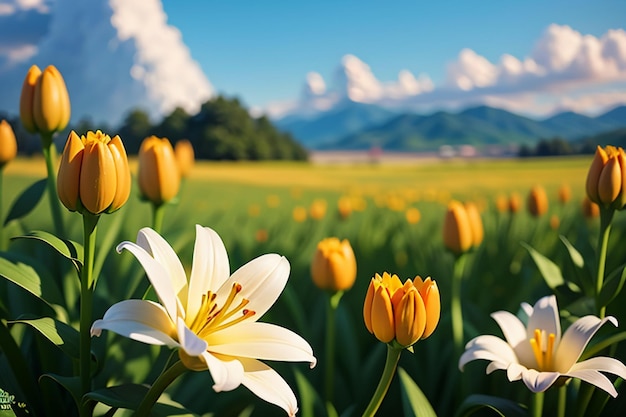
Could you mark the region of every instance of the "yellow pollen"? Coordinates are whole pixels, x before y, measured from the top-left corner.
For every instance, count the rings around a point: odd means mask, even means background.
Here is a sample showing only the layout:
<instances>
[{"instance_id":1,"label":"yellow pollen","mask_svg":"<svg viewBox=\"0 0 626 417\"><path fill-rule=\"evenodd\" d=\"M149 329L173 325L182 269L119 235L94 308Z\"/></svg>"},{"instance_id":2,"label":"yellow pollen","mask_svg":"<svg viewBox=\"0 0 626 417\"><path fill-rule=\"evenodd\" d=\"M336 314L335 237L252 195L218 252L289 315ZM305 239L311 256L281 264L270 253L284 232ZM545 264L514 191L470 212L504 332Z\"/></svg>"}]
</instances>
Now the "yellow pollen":
<instances>
[{"instance_id":1,"label":"yellow pollen","mask_svg":"<svg viewBox=\"0 0 626 417\"><path fill-rule=\"evenodd\" d=\"M228 296L221 308L216 303L216 294L210 291L206 294L202 296L201 306L197 314L190 327L190 329L200 337L205 337L211 333L231 326L253 316L256 312L243 308L249 303L249 299L243 299L235 306L233 306L236 296L242 291L242 286L238 283L234 283ZM241 311L241 316L227 322L230 318Z\"/></svg>"},{"instance_id":2,"label":"yellow pollen","mask_svg":"<svg viewBox=\"0 0 626 417\"><path fill-rule=\"evenodd\" d=\"M555 334L551 333L546 336L545 330L535 329L534 333L534 337L529 340L538 366L538 371L547 371L552 370L553 355L555 339Z\"/></svg>"}]
</instances>

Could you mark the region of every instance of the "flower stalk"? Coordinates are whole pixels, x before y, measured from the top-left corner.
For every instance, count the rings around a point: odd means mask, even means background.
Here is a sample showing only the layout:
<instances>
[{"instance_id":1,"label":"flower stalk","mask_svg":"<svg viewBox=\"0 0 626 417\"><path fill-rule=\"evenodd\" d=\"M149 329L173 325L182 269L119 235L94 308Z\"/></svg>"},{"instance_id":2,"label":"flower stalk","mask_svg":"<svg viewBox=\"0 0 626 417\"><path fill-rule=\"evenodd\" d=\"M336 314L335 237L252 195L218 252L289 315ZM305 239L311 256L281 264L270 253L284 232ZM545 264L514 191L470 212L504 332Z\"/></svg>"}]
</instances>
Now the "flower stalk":
<instances>
[{"instance_id":1,"label":"flower stalk","mask_svg":"<svg viewBox=\"0 0 626 417\"><path fill-rule=\"evenodd\" d=\"M388 390L397 367L401 353L403 348L394 347L390 344L387 344L387 351L386 360L382 375L375 392L362 417L373 417L380 406Z\"/></svg>"},{"instance_id":2,"label":"flower stalk","mask_svg":"<svg viewBox=\"0 0 626 417\"><path fill-rule=\"evenodd\" d=\"M453 339L455 351L455 357L459 358L463 351L463 336L464 332L463 327L463 318L461 302L461 298L463 273L466 260L466 254L464 253L455 258L451 291L451 316Z\"/></svg>"},{"instance_id":3,"label":"flower stalk","mask_svg":"<svg viewBox=\"0 0 626 417\"><path fill-rule=\"evenodd\" d=\"M59 236L64 236L64 229L60 201L57 195L56 149L52 139L52 133L49 134L41 133L42 143L42 150L46 164L47 174L47 187L49 202L56 234Z\"/></svg>"},{"instance_id":4,"label":"flower stalk","mask_svg":"<svg viewBox=\"0 0 626 417\"><path fill-rule=\"evenodd\" d=\"M165 208L165 204L160 204L154 203L152 204L153 212L153 223L152 227L157 233L161 234L163 225Z\"/></svg>"},{"instance_id":5,"label":"flower stalk","mask_svg":"<svg viewBox=\"0 0 626 417\"><path fill-rule=\"evenodd\" d=\"M544 398L544 392L537 392L532 395L531 405L530 409L531 411L530 416L533 417L542 417Z\"/></svg>"},{"instance_id":6,"label":"flower stalk","mask_svg":"<svg viewBox=\"0 0 626 417\"><path fill-rule=\"evenodd\" d=\"M335 339L335 321L336 313L340 300L343 295L344 291L339 291L333 294L330 294L327 306L327 316L325 346L326 355L325 378L325 401L332 404L333 400L335 366L334 367Z\"/></svg>"},{"instance_id":7,"label":"flower stalk","mask_svg":"<svg viewBox=\"0 0 626 417\"><path fill-rule=\"evenodd\" d=\"M156 381L152 385L136 410L135 417L146 417L150 415L150 411L161 395L174 380L185 372L187 369L181 360L177 362L160 374Z\"/></svg>"},{"instance_id":8,"label":"flower stalk","mask_svg":"<svg viewBox=\"0 0 626 417\"><path fill-rule=\"evenodd\" d=\"M596 301L598 314L600 318L604 318L606 310L606 306L599 306L599 297L604 283L605 269L609 238L611 227L611 223L615 210L610 207L600 206L600 232L598 238L597 273L596 280Z\"/></svg>"}]
</instances>

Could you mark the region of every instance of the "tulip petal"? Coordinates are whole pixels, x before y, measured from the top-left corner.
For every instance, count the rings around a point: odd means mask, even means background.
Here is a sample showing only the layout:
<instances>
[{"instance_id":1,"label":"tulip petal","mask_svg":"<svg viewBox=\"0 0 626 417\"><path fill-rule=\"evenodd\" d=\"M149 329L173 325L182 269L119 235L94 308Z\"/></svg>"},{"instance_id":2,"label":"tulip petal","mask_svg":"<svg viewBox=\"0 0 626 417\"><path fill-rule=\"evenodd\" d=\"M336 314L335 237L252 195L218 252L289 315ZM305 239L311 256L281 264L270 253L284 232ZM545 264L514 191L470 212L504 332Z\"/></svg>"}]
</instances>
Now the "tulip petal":
<instances>
[{"instance_id":1,"label":"tulip petal","mask_svg":"<svg viewBox=\"0 0 626 417\"><path fill-rule=\"evenodd\" d=\"M159 299L165 308L172 321L176 321L177 316L178 303L169 274L164 265L158 262L142 247L132 242L126 241L119 244L116 250L120 252L125 249L132 253L142 265Z\"/></svg>"},{"instance_id":2,"label":"tulip petal","mask_svg":"<svg viewBox=\"0 0 626 417\"><path fill-rule=\"evenodd\" d=\"M575 371L571 371L566 374L568 376L579 379L600 388L605 391L613 397L617 397L617 392L612 382L604 375L598 371L591 369L580 369Z\"/></svg>"},{"instance_id":3,"label":"tulip petal","mask_svg":"<svg viewBox=\"0 0 626 417\"><path fill-rule=\"evenodd\" d=\"M207 350L208 346L206 341L200 338L188 328L185 324L184 320L179 316L177 322L177 327L178 339L182 348L188 355L193 356L199 356Z\"/></svg>"},{"instance_id":4,"label":"tulip petal","mask_svg":"<svg viewBox=\"0 0 626 417\"><path fill-rule=\"evenodd\" d=\"M522 372L522 379L525 384L531 391L535 393L542 392L548 389L561 375L560 373L556 372L540 372L534 369L528 369Z\"/></svg>"},{"instance_id":5,"label":"tulip petal","mask_svg":"<svg viewBox=\"0 0 626 417\"><path fill-rule=\"evenodd\" d=\"M576 320L566 331L561 342L558 346L555 357L555 369L561 372L567 372L577 361L590 340L600 327L608 321L617 326L617 321L614 317L610 316L601 319L595 316L589 315Z\"/></svg>"},{"instance_id":6,"label":"tulip petal","mask_svg":"<svg viewBox=\"0 0 626 417\"><path fill-rule=\"evenodd\" d=\"M210 290L216 291L230 277L230 268L227 253L224 245L218 234L213 230L207 227L202 227L196 224L196 238L194 246L193 264L189 282L189 287L187 301L187 322L190 323L195 319L202 301L202 297Z\"/></svg>"},{"instance_id":7,"label":"tulip petal","mask_svg":"<svg viewBox=\"0 0 626 417\"><path fill-rule=\"evenodd\" d=\"M518 361L514 351L510 345L503 340L495 336L489 335L483 335L475 338L466 344L465 351L462 355L459 361L459 369L463 370L463 368L468 362L479 359L483 359L495 362L510 363L517 363Z\"/></svg>"},{"instance_id":8,"label":"tulip petal","mask_svg":"<svg viewBox=\"0 0 626 417\"><path fill-rule=\"evenodd\" d=\"M532 335L535 330L538 329L544 331L548 334L552 333L555 334L555 346L558 346L561 339L561 331L558 307L556 297L553 295L540 298L534 305L532 315L529 316L527 327L527 334Z\"/></svg>"},{"instance_id":9,"label":"tulip petal","mask_svg":"<svg viewBox=\"0 0 626 417\"><path fill-rule=\"evenodd\" d=\"M259 361L251 359L242 360L245 371L242 384L260 398L268 402L276 405L284 409L290 417L295 416L298 410L296 397L290 387L280 375L270 367Z\"/></svg>"},{"instance_id":10,"label":"tulip petal","mask_svg":"<svg viewBox=\"0 0 626 417\"><path fill-rule=\"evenodd\" d=\"M139 230L137 237L137 244L150 254L158 262L165 268L172 283L174 292L181 300L181 302L186 303L186 291L181 291L187 288L187 280L185 271L176 253L166 240L162 236L152 229L146 227Z\"/></svg>"},{"instance_id":11,"label":"tulip petal","mask_svg":"<svg viewBox=\"0 0 626 417\"><path fill-rule=\"evenodd\" d=\"M501 329L505 337L507 342L513 349L520 363L527 364L534 363L534 358L531 346L528 340L527 332L526 328L519 318L511 313L506 311L499 311L491 314L491 316L497 323Z\"/></svg>"},{"instance_id":12,"label":"tulip petal","mask_svg":"<svg viewBox=\"0 0 626 417\"><path fill-rule=\"evenodd\" d=\"M202 355L207 364L209 371L214 382L213 388L215 392L230 391L238 387L242 383L244 375L244 369L242 363L238 360L231 357L225 357L220 354L221 359L209 352L204 351Z\"/></svg>"},{"instance_id":13,"label":"tulip petal","mask_svg":"<svg viewBox=\"0 0 626 417\"><path fill-rule=\"evenodd\" d=\"M211 334L208 340L211 352L240 357L255 358L264 360L287 361L302 361L311 363L312 368L316 362L311 346L301 337L290 330L273 324L256 322L244 322Z\"/></svg>"},{"instance_id":14,"label":"tulip petal","mask_svg":"<svg viewBox=\"0 0 626 417\"><path fill-rule=\"evenodd\" d=\"M249 300L249 304L245 308L255 312L251 319L254 321L258 320L276 301L286 285L290 270L290 265L286 258L276 254L267 254L254 259L241 267L222 285L218 291L216 301L217 305L222 305L228 296L232 288L233 283L239 283L242 288L238 296ZM234 320L234 318L225 322Z\"/></svg>"},{"instance_id":15,"label":"tulip petal","mask_svg":"<svg viewBox=\"0 0 626 417\"><path fill-rule=\"evenodd\" d=\"M102 330L109 330L121 335L144 343L156 345L166 345L170 347L178 347L179 343L174 340L172 336L176 335L176 329L162 306L151 301L141 300L125 300L111 306L104 315L103 319L94 321L91 330L91 336L100 336Z\"/></svg>"}]
</instances>

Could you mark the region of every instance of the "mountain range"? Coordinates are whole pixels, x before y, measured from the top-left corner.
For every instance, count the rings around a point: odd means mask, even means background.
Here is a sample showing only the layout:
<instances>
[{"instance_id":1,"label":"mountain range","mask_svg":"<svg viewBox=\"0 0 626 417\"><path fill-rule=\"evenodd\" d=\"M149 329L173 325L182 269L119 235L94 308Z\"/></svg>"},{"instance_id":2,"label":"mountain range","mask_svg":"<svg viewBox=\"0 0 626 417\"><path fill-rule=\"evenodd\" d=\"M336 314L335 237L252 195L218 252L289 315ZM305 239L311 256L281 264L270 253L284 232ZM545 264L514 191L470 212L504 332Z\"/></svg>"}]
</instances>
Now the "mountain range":
<instances>
[{"instance_id":1,"label":"mountain range","mask_svg":"<svg viewBox=\"0 0 626 417\"><path fill-rule=\"evenodd\" d=\"M315 150L364 150L376 147L389 151L433 151L444 145L473 145L479 147L489 145L536 144L539 140L557 137L573 140L626 127L626 106L619 106L595 118L572 112L563 112L542 120L533 119L504 110L486 106L471 107L456 113L441 111L426 115L411 113L400 113L373 105L347 101L344 105L316 116L307 118L289 117L274 122L278 128L290 133L305 147Z\"/></svg>"}]
</instances>

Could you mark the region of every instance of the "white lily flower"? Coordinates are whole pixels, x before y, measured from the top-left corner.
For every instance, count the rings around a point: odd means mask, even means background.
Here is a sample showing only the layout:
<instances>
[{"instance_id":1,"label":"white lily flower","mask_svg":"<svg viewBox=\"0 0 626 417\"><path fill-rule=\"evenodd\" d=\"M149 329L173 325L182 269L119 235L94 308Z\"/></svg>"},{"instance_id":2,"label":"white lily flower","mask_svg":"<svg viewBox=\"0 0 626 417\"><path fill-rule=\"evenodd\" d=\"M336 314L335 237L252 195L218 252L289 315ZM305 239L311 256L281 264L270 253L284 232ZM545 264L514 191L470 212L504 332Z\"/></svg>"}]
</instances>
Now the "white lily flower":
<instances>
[{"instance_id":1,"label":"white lily flower","mask_svg":"<svg viewBox=\"0 0 626 417\"><path fill-rule=\"evenodd\" d=\"M242 384L262 399L281 407L292 417L297 412L297 401L290 387L277 372L260 360L310 362L312 368L316 362L311 346L299 335L282 327L257 321L274 303L286 285L290 270L288 259L276 254L263 255L249 262L231 275L226 249L219 235L210 228L197 226L192 268L188 281L182 264L173 249L160 235L150 228L144 228L139 231L136 243L125 241L118 245L117 251L129 250L143 266L160 302L133 299L122 301L110 307L101 320L95 320L91 330L91 336L99 336L103 328L144 343L179 348L179 356L186 367L195 370L209 370L214 382L213 388L216 392L232 390Z\"/></svg>"},{"instance_id":2,"label":"white lily flower","mask_svg":"<svg viewBox=\"0 0 626 417\"><path fill-rule=\"evenodd\" d=\"M562 338L556 297L553 295L540 298L533 307L525 303L521 305L529 318L526 326L514 315L505 311L498 311L491 315L500 327L507 341L491 335L479 336L467 343L465 351L458 362L461 370L468 362L479 359L491 361L487 368L487 374L499 369L506 370L509 381L522 380L531 391L536 393L545 391L561 377L560 384L571 378L578 378L600 388L616 398L617 393L611 381L600 372L607 372L626 379L626 366L617 359L606 357L595 357L579 362L580 357L591 338L604 323L610 322L617 327L617 320L610 316L603 319L590 315L578 319L566 330Z\"/></svg>"}]
</instances>

